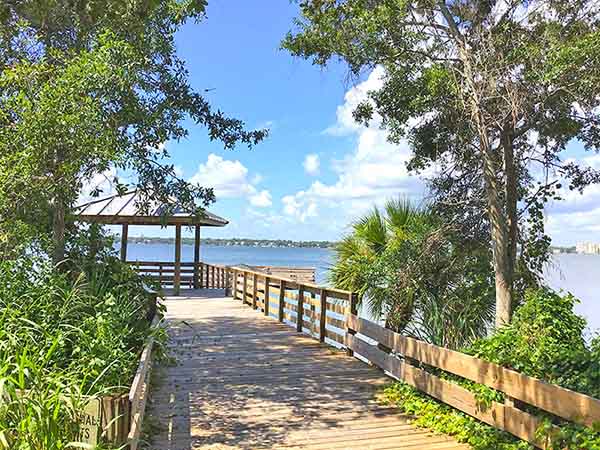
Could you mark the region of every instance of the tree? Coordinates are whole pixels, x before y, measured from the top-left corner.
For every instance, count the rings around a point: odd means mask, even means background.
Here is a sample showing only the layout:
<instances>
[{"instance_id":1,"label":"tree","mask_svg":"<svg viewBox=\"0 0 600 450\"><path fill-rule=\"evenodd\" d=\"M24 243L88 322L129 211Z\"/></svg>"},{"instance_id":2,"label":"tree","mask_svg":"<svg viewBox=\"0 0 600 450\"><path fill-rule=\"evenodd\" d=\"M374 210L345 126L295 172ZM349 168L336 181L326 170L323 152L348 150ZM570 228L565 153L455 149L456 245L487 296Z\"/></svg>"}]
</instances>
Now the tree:
<instances>
[{"instance_id":1,"label":"tree","mask_svg":"<svg viewBox=\"0 0 600 450\"><path fill-rule=\"evenodd\" d=\"M358 292L360 302L368 305L371 316L378 320L384 320L386 327L441 346L459 348L486 334L494 313L493 279L489 251L480 244L459 239L456 230L440 222L430 209L416 207L406 200L392 200L387 202L383 210L376 208L355 222L350 233L334 249L334 262L330 271L330 281L337 287Z\"/></svg>"},{"instance_id":2,"label":"tree","mask_svg":"<svg viewBox=\"0 0 600 450\"><path fill-rule=\"evenodd\" d=\"M600 103L600 35L598 27L600 12L597 2L582 0L494 0L490 1L398 0L314 0L301 2L301 18L296 21L297 29L286 37L282 45L293 53L324 66L334 55L347 62L352 75L379 65L385 69L384 86L354 111L356 119L368 123L375 113L380 115L394 143L407 139L415 153L408 167L416 171L436 166L438 175L431 180L440 205L457 223L466 220L484 229L491 243L495 273L497 326L507 323L511 316L516 265L521 260L531 271L539 271L550 242L544 233L543 208L548 199L560 199L563 185L579 190L600 179L598 171L564 159L563 152L573 139L581 141L587 150L597 151L600 140L598 110ZM482 206L487 213L484 221L480 220Z\"/></svg>"},{"instance_id":3,"label":"tree","mask_svg":"<svg viewBox=\"0 0 600 450\"><path fill-rule=\"evenodd\" d=\"M169 155L163 144L186 136L183 120L188 117L207 128L210 138L222 141L226 148L233 148L239 141L251 147L266 136L265 130L246 131L242 122L213 110L205 98L190 87L184 63L176 55L174 33L187 20L202 20L206 4L205 0L99 0L92 2L74 2L66 0L10 0L0 5L0 213L5 231L20 222L33 233L51 235L51 251L55 263L63 259L65 248L65 223L86 179L112 168L132 175L134 187L146 195L138 207L143 210L156 200L174 206L173 198L188 211L198 214L215 199L211 188L191 185L176 175L174 167L165 160ZM123 191L125 186L115 179L118 191Z\"/></svg>"}]
</instances>

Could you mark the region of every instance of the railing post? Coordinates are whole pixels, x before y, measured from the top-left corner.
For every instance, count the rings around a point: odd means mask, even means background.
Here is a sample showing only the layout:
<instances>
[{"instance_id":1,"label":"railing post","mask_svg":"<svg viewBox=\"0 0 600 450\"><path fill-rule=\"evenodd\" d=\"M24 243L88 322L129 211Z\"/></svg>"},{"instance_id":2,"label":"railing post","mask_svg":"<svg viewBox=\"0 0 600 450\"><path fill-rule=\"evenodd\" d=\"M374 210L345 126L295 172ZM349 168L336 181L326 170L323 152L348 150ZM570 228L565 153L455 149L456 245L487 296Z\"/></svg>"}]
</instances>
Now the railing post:
<instances>
[{"instance_id":1,"label":"railing post","mask_svg":"<svg viewBox=\"0 0 600 450\"><path fill-rule=\"evenodd\" d=\"M226 268L222 268L224 274L223 277L224 281L225 279L223 288L225 289L225 296L228 297L231 295L228 280L228 269Z\"/></svg>"},{"instance_id":2,"label":"railing post","mask_svg":"<svg viewBox=\"0 0 600 450\"><path fill-rule=\"evenodd\" d=\"M327 300L327 291L324 289L320 289L320 306L319 329L319 338L320 342L325 342L326 332L326 322Z\"/></svg>"},{"instance_id":3,"label":"railing post","mask_svg":"<svg viewBox=\"0 0 600 450\"><path fill-rule=\"evenodd\" d=\"M316 307L315 303L316 301L316 297L314 292L311 292L310 295L311 299L310 303L311 319L311 327L310 327L312 335L318 335L317 327L316 312Z\"/></svg>"},{"instance_id":4,"label":"railing post","mask_svg":"<svg viewBox=\"0 0 600 450\"><path fill-rule=\"evenodd\" d=\"M348 325L348 319L347 321L349 315L357 315L357 304L358 298L356 293L350 293L349 298L349 303L347 311L346 324L346 331L347 335L355 335L356 331L349 328ZM353 356L354 352L349 348L348 343L346 338L346 352L348 356Z\"/></svg>"},{"instance_id":5,"label":"railing post","mask_svg":"<svg viewBox=\"0 0 600 450\"><path fill-rule=\"evenodd\" d=\"M215 266L211 266L212 278L212 288L214 289L216 288L215 275Z\"/></svg>"},{"instance_id":6,"label":"railing post","mask_svg":"<svg viewBox=\"0 0 600 450\"><path fill-rule=\"evenodd\" d=\"M253 309L257 309L257 283L258 277L256 273L254 273L253 276L253 281L252 300L252 305Z\"/></svg>"},{"instance_id":7,"label":"railing post","mask_svg":"<svg viewBox=\"0 0 600 450\"><path fill-rule=\"evenodd\" d=\"M298 290L297 313L297 319L296 328L297 332L302 332L303 328L304 305L304 288L302 284L298 284Z\"/></svg>"},{"instance_id":8,"label":"railing post","mask_svg":"<svg viewBox=\"0 0 600 450\"><path fill-rule=\"evenodd\" d=\"M175 250L174 278L174 296L180 296L181 272L181 225L177 223L176 227Z\"/></svg>"},{"instance_id":9,"label":"railing post","mask_svg":"<svg viewBox=\"0 0 600 450\"><path fill-rule=\"evenodd\" d=\"M194 251L194 255L193 278L193 289L200 289L199 276L199 272L201 268L200 264L200 224L195 226Z\"/></svg>"},{"instance_id":10,"label":"railing post","mask_svg":"<svg viewBox=\"0 0 600 450\"><path fill-rule=\"evenodd\" d=\"M270 278L267 276L265 276L264 298L264 314L265 316L269 316L269 291L270 285L269 287L270 282Z\"/></svg>"},{"instance_id":11,"label":"railing post","mask_svg":"<svg viewBox=\"0 0 600 450\"><path fill-rule=\"evenodd\" d=\"M159 283L162 288L163 285L163 265L161 264L159 264Z\"/></svg>"},{"instance_id":12,"label":"railing post","mask_svg":"<svg viewBox=\"0 0 600 450\"><path fill-rule=\"evenodd\" d=\"M198 288L201 289L204 287L203 282L204 284L203 277L203 271L204 263L200 261L198 267Z\"/></svg>"},{"instance_id":13,"label":"railing post","mask_svg":"<svg viewBox=\"0 0 600 450\"><path fill-rule=\"evenodd\" d=\"M279 322L283 322L284 318L284 313L285 291L285 281L281 279L280 284L280 293L279 297L278 314L278 318Z\"/></svg>"},{"instance_id":14,"label":"railing post","mask_svg":"<svg viewBox=\"0 0 600 450\"><path fill-rule=\"evenodd\" d=\"M232 283L233 295L233 299L236 300L238 299L238 291L237 287L238 273L236 270L233 270L232 273Z\"/></svg>"},{"instance_id":15,"label":"railing post","mask_svg":"<svg viewBox=\"0 0 600 450\"><path fill-rule=\"evenodd\" d=\"M243 289L242 300L243 304L247 302L247 273L245 270L243 273Z\"/></svg>"}]
</instances>

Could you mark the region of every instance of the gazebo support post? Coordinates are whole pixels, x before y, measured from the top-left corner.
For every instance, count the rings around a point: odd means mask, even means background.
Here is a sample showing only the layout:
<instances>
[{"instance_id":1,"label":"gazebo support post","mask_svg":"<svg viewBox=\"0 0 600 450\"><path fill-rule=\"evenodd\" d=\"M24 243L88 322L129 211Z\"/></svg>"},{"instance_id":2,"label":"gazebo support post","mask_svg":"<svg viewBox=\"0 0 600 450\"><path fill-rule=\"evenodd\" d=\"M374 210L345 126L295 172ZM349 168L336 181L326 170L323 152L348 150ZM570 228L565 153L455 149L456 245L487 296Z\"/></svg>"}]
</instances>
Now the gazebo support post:
<instances>
[{"instance_id":1,"label":"gazebo support post","mask_svg":"<svg viewBox=\"0 0 600 450\"><path fill-rule=\"evenodd\" d=\"M177 223L176 227L175 250L175 262L174 285L174 295L177 296L180 294L181 274L181 225Z\"/></svg>"},{"instance_id":2,"label":"gazebo support post","mask_svg":"<svg viewBox=\"0 0 600 450\"><path fill-rule=\"evenodd\" d=\"M198 289L202 287L199 282L199 274L201 269L200 262L200 225L196 225L195 228L194 252L194 289Z\"/></svg>"},{"instance_id":3,"label":"gazebo support post","mask_svg":"<svg viewBox=\"0 0 600 450\"><path fill-rule=\"evenodd\" d=\"M121 244L120 253L121 261L126 263L127 255L128 233L128 224L124 223L123 225L122 223Z\"/></svg>"}]
</instances>

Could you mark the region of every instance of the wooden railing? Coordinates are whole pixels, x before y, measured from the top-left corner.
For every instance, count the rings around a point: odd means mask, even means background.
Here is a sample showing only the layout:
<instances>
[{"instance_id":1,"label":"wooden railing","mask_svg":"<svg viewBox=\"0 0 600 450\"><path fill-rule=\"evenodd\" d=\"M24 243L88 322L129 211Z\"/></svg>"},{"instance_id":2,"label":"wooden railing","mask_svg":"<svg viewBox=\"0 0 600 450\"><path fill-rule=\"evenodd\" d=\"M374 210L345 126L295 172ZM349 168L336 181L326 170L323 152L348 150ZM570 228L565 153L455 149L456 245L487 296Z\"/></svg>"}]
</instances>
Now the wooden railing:
<instances>
[{"instance_id":1,"label":"wooden railing","mask_svg":"<svg viewBox=\"0 0 600 450\"><path fill-rule=\"evenodd\" d=\"M536 439L536 432L542 423L540 418L523 410L524 405L529 405L575 423L590 426L600 423L600 400L536 379L487 361L407 337L351 314L347 319L347 347L387 372L433 397L486 423L508 432L541 448L548 448L551 441ZM433 367L503 392L506 400L503 404L495 402L483 406L474 393L452 382L443 379L423 369L423 367ZM371 342L364 341L363 337L369 338Z\"/></svg>"},{"instance_id":2,"label":"wooden railing","mask_svg":"<svg viewBox=\"0 0 600 450\"><path fill-rule=\"evenodd\" d=\"M323 342L330 339L337 347L344 346L349 355L356 354L394 377L443 402L499 429L504 430L540 448L548 448L551 440L537 438L536 433L542 424L541 418L524 410L529 406L549 413L559 418L587 426L598 426L600 422L600 400L537 379L472 356L401 335L370 321L357 317L357 295L350 292L287 279L240 267L233 267L228 269L230 286L234 298L263 311L264 315L273 317L313 336ZM492 402L486 405L472 392L456 383L432 374L430 368L439 369L504 393L505 403Z\"/></svg>"},{"instance_id":3,"label":"wooden railing","mask_svg":"<svg viewBox=\"0 0 600 450\"><path fill-rule=\"evenodd\" d=\"M226 276L226 270L225 266L204 263L200 262L197 266L192 262L180 262L180 286L192 289L192 288L225 289L227 285ZM127 264L131 265L137 273L147 277L153 281L158 283L163 287L174 286L176 278L176 266L174 262L154 261L128 261Z\"/></svg>"},{"instance_id":4,"label":"wooden railing","mask_svg":"<svg viewBox=\"0 0 600 450\"><path fill-rule=\"evenodd\" d=\"M239 267L230 267L232 295L235 299L239 299L257 309L261 309L265 316L275 317L281 322L286 322L296 327L297 331L304 331L324 342L328 339L340 345L345 343L346 325L345 319L351 312L356 313L356 297L354 293L342 290L328 288L310 283L302 283L291 279L270 275L262 272Z\"/></svg>"},{"instance_id":5,"label":"wooden railing","mask_svg":"<svg viewBox=\"0 0 600 450\"><path fill-rule=\"evenodd\" d=\"M150 374L152 366L152 354L154 338L151 336L146 344L140 358L138 369L135 375L127 397L129 404L129 430L126 441L129 446L129 450L137 450L141 437L143 420L145 412L146 403L149 396ZM152 327L157 327L159 323L159 317L156 315L152 322Z\"/></svg>"},{"instance_id":6,"label":"wooden railing","mask_svg":"<svg viewBox=\"0 0 600 450\"><path fill-rule=\"evenodd\" d=\"M315 268L309 267L295 267L273 266L251 266L252 269L260 271L276 277L284 278L299 282L310 283L314 283L316 271Z\"/></svg>"}]
</instances>

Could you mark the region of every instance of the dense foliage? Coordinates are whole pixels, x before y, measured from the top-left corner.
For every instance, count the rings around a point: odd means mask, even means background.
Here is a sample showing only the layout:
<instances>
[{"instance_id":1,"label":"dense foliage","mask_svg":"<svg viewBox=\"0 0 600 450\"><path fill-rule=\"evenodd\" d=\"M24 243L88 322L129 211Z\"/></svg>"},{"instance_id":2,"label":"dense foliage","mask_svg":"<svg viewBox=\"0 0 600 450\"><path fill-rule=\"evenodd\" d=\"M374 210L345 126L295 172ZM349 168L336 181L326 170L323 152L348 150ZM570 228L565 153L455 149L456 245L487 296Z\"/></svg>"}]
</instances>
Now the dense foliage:
<instances>
[{"instance_id":1,"label":"dense foliage","mask_svg":"<svg viewBox=\"0 0 600 450\"><path fill-rule=\"evenodd\" d=\"M161 343L163 331L152 331L149 325L155 307L152 298L143 291L141 279L129 268L113 257L105 257L92 265L80 264L87 269L56 272L46 260L22 257L19 261L0 261L0 390L3 396L0 405L0 448L39 449L58 449L74 439L77 431L72 422L77 406L83 404L83 395L117 394L128 389L138 365L140 353L150 333L154 333ZM25 397L16 394L24 390L30 390Z\"/></svg>"},{"instance_id":2,"label":"dense foliage","mask_svg":"<svg viewBox=\"0 0 600 450\"><path fill-rule=\"evenodd\" d=\"M570 294L560 295L548 289L538 289L526 292L524 303L516 310L512 323L486 338L480 339L466 349L467 353L552 383L599 398L600 394L600 336L588 343L585 339L586 321L572 312L576 299ZM467 442L476 449L523 449L531 447L525 443L478 421L448 406L443 404L403 383L396 383L384 390L382 399L395 404L405 412L415 415L417 424L455 436L462 442ZM543 440L549 437L553 449L600 449L600 429L575 425L531 407L530 412L544 417L544 424L536 433ZM501 393L481 385L464 380L450 374L437 371L436 375L472 391L483 405L492 400L503 402Z\"/></svg>"},{"instance_id":3,"label":"dense foliage","mask_svg":"<svg viewBox=\"0 0 600 450\"><path fill-rule=\"evenodd\" d=\"M489 337L477 341L467 350L471 354L534 377L595 397L600 399L600 336L595 337L590 343L585 341L586 321L572 311L577 300L570 294L560 295L546 288L528 291L525 296L525 302L516 311L512 322Z\"/></svg>"},{"instance_id":4,"label":"dense foliage","mask_svg":"<svg viewBox=\"0 0 600 450\"><path fill-rule=\"evenodd\" d=\"M64 248L70 215L85 183L104 173L119 192L134 188L142 193L139 209L146 209L153 200L166 204L165 215L177 205L191 213L202 214L202 208L215 201L212 189L191 184L179 177L167 159L169 155L164 143L187 136L183 121L188 119L207 128L210 139L221 141L225 148L233 148L239 142L252 146L266 136L265 130L246 130L242 122L213 109L205 97L191 88L184 62L176 55L175 32L188 20L202 21L206 5L205 0L100 0L92 2L76 2L64 0L31 0L0 3L0 250L14 257L16 243L29 239L37 242L52 255L56 264L64 258ZM127 183L118 178L119 173L126 178Z\"/></svg>"},{"instance_id":5,"label":"dense foliage","mask_svg":"<svg viewBox=\"0 0 600 450\"><path fill-rule=\"evenodd\" d=\"M337 287L358 292L361 300L367 304L373 317L385 321L387 327L444 347L459 348L485 335L493 319L494 307L493 277L489 253L485 246L461 239L453 228L442 223L426 208L415 207L405 200L395 200L387 203L382 211L377 208L354 223L351 233L334 247L334 262L330 272L331 282Z\"/></svg>"},{"instance_id":6,"label":"dense foliage","mask_svg":"<svg viewBox=\"0 0 600 450\"><path fill-rule=\"evenodd\" d=\"M382 87L355 110L355 118L360 121L382 123L393 142L411 145L414 153L408 167L415 171L430 170L432 192L439 210L454 224L462 226L462 232L491 244L496 281L497 325L509 322L518 260L529 270L540 273L547 254L549 240L544 231L544 203L566 196L567 188L579 190L600 180L600 172L593 167L570 159L564 152L573 139L579 140L586 150L597 151L600 147L598 108L600 104L600 79L597 68L600 64L600 9L597 1L583 0L450 1L414 0L308 0L300 2L301 14L282 45L293 54L323 65L336 58L346 62L355 77L378 66L383 69Z\"/></svg>"}]
</instances>

